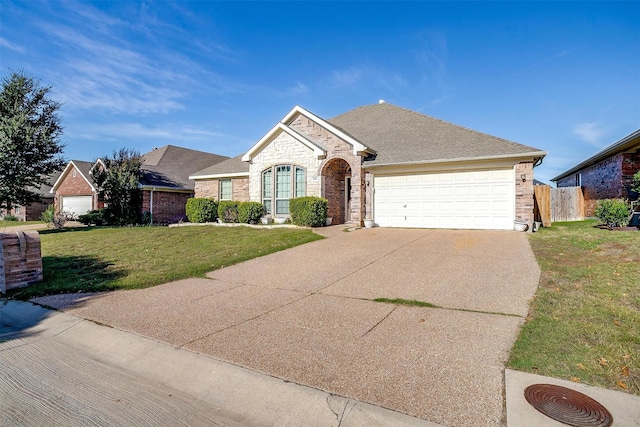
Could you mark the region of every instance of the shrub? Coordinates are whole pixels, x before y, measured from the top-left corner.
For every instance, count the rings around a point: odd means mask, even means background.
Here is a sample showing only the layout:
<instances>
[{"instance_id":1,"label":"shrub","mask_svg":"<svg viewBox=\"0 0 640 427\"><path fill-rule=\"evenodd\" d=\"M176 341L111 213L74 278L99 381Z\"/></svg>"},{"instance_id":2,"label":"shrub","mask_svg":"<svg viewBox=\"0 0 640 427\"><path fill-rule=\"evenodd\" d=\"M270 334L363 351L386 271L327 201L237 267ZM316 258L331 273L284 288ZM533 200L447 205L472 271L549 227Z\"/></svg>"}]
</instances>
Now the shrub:
<instances>
[{"instance_id":1,"label":"shrub","mask_svg":"<svg viewBox=\"0 0 640 427\"><path fill-rule=\"evenodd\" d=\"M85 225L98 225L96 226L104 225L103 210L102 209L98 210L93 210L88 212L87 214L81 215L78 217L78 221Z\"/></svg>"},{"instance_id":2,"label":"shrub","mask_svg":"<svg viewBox=\"0 0 640 427\"><path fill-rule=\"evenodd\" d=\"M218 216L218 204L213 198L191 198L187 200L186 207L186 215L188 220L193 223L215 222Z\"/></svg>"},{"instance_id":3,"label":"shrub","mask_svg":"<svg viewBox=\"0 0 640 427\"><path fill-rule=\"evenodd\" d=\"M3 220L8 221L18 221L18 218L16 216L9 214L8 214L3 217Z\"/></svg>"},{"instance_id":4,"label":"shrub","mask_svg":"<svg viewBox=\"0 0 640 427\"><path fill-rule=\"evenodd\" d=\"M49 205L45 211L41 214L41 220L46 223L49 227L53 227L55 229L59 229L63 227L67 220L66 216L62 213L56 213L54 205Z\"/></svg>"},{"instance_id":5,"label":"shrub","mask_svg":"<svg viewBox=\"0 0 640 427\"><path fill-rule=\"evenodd\" d=\"M291 199L290 202L289 207L293 224L304 226L318 227L322 226L326 223L327 211L327 200L323 198L309 196Z\"/></svg>"},{"instance_id":6,"label":"shrub","mask_svg":"<svg viewBox=\"0 0 640 427\"><path fill-rule=\"evenodd\" d=\"M222 219L223 222L228 223L238 223L238 206L239 202L235 201L220 201L218 205L218 217Z\"/></svg>"},{"instance_id":7,"label":"shrub","mask_svg":"<svg viewBox=\"0 0 640 427\"><path fill-rule=\"evenodd\" d=\"M639 171L633 175L632 180L632 187L631 189L640 195L640 171Z\"/></svg>"},{"instance_id":8,"label":"shrub","mask_svg":"<svg viewBox=\"0 0 640 427\"><path fill-rule=\"evenodd\" d=\"M629 208L626 201L621 199L606 199L598 201L595 211L595 216L607 225L612 227L619 226L626 226L629 219Z\"/></svg>"},{"instance_id":9,"label":"shrub","mask_svg":"<svg viewBox=\"0 0 640 427\"><path fill-rule=\"evenodd\" d=\"M262 203L256 202L239 202L238 205L238 222L243 223L254 224L259 222L261 217L264 215L264 207Z\"/></svg>"}]
</instances>

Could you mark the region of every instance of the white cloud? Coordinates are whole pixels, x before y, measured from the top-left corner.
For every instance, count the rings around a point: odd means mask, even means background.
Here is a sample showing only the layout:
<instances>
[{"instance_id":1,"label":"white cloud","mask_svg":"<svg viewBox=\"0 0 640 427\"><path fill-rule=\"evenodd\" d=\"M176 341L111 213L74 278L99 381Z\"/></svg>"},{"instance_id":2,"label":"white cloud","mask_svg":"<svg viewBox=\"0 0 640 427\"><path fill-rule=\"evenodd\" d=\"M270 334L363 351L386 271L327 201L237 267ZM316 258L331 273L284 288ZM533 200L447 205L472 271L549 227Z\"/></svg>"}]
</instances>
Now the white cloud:
<instances>
[{"instance_id":1,"label":"white cloud","mask_svg":"<svg viewBox=\"0 0 640 427\"><path fill-rule=\"evenodd\" d=\"M406 81L400 74L387 71L380 67L365 65L353 65L343 69L332 71L328 79L328 87L332 89L355 89L364 86L370 89L383 89L397 94L397 89L406 86Z\"/></svg>"},{"instance_id":2,"label":"white cloud","mask_svg":"<svg viewBox=\"0 0 640 427\"><path fill-rule=\"evenodd\" d=\"M10 41L4 38L0 37L0 46L4 47L13 51L20 53L23 53L27 50L23 47L12 43Z\"/></svg>"},{"instance_id":3,"label":"white cloud","mask_svg":"<svg viewBox=\"0 0 640 427\"><path fill-rule=\"evenodd\" d=\"M574 135L576 135L582 140L588 143L593 146L598 147L602 147L602 140L606 133L606 129L602 127L596 122L582 122L584 123L579 123L574 126L572 131Z\"/></svg>"}]
</instances>

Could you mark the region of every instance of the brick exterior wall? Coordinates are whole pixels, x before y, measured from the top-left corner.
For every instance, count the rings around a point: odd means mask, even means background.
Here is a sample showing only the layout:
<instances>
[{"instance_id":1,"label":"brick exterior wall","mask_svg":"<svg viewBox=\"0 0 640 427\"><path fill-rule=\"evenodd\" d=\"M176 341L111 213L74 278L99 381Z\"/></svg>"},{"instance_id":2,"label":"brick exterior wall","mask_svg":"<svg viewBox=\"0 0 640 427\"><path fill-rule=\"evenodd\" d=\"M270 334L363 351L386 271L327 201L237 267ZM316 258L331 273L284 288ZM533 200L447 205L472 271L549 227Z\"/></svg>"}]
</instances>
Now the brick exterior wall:
<instances>
[{"instance_id":1,"label":"brick exterior wall","mask_svg":"<svg viewBox=\"0 0 640 427\"><path fill-rule=\"evenodd\" d=\"M523 162L515 165L515 218L526 222L532 224L534 220L534 181L533 162Z\"/></svg>"},{"instance_id":2,"label":"brick exterior wall","mask_svg":"<svg viewBox=\"0 0 640 427\"><path fill-rule=\"evenodd\" d=\"M194 189L195 193L194 197L199 198L212 198L219 201L219 179L204 179L202 180L196 180ZM235 201L249 201L249 178L231 178L232 184L232 199Z\"/></svg>"},{"instance_id":3,"label":"brick exterior wall","mask_svg":"<svg viewBox=\"0 0 640 427\"><path fill-rule=\"evenodd\" d=\"M640 148L634 152L619 153L591 166L585 168L575 173L563 178L557 182L557 187L568 187L581 185L583 192L585 204L585 216L589 217L594 215L596 205L598 200L616 198L631 198L636 196L630 190L633 175L640 170Z\"/></svg>"},{"instance_id":4,"label":"brick exterior wall","mask_svg":"<svg viewBox=\"0 0 640 427\"><path fill-rule=\"evenodd\" d=\"M93 196L92 209L97 209L98 205L96 193L92 189L90 185L77 168L73 167L66 175L57 188L55 193L54 202L56 210L59 212L61 208L62 197L67 196ZM74 171L76 172L76 177L72 176Z\"/></svg>"},{"instance_id":5,"label":"brick exterior wall","mask_svg":"<svg viewBox=\"0 0 640 427\"><path fill-rule=\"evenodd\" d=\"M53 198L43 198L43 202L34 202L27 206L20 205L13 208L8 213L3 210L0 214L0 218L3 218L7 214L15 216L20 221L35 221L40 220L42 213L46 210L49 205L53 203Z\"/></svg>"},{"instance_id":6,"label":"brick exterior wall","mask_svg":"<svg viewBox=\"0 0 640 427\"><path fill-rule=\"evenodd\" d=\"M151 190L143 190L142 213L153 212L153 224L174 223L186 218L186 203L189 198L193 196L193 193L170 192L158 191L153 191L153 211L150 206L151 198Z\"/></svg>"},{"instance_id":7,"label":"brick exterior wall","mask_svg":"<svg viewBox=\"0 0 640 427\"><path fill-rule=\"evenodd\" d=\"M10 289L22 287L42 281L43 277L40 236L37 231L20 231L11 233L0 233L0 292L3 293Z\"/></svg>"}]
</instances>

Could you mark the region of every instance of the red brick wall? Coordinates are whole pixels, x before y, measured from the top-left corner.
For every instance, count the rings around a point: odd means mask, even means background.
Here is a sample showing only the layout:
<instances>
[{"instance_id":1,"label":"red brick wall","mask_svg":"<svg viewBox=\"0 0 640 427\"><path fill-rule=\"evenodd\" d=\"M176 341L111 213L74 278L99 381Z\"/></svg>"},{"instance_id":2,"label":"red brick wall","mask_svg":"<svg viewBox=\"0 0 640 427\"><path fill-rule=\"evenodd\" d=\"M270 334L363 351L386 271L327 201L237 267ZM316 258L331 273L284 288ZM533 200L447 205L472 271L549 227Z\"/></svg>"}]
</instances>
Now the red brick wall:
<instances>
[{"instance_id":1,"label":"red brick wall","mask_svg":"<svg viewBox=\"0 0 640 427\"><path fill-rule=\"evenodd\" d=\"M96 209L97 203L97 199L94 192L92 190L91 186L79 171L74 166L66 175L57 188L55 193L54 202L57 211L59 211L61 206L61 196L85 196L92 195L94 196L92 209ZM73 175L74 169L76 173L75 178Z\"/></svg>"},{"instance_id":2,"label":"red brick wall","mask_svg":"<svg viewBox=\"0 0 640 427\"><path fill-rule=\"evenodd\" d=\"M633 174L640 170L640 150L635 152L621 153L608 158L594 165L588 167L575 174L570 175L558 181L556 186L560 187L577 186L578 182L575 175L580 174L581 178L580 182L583 190L585 205L585 216L593 216L598 199L599 200L610 198L631 198L630 188Z\"/></svg>"},{"instance_id":3,"label":"red brick wall","mask_svg":"<svg viewBox=\"0 0 640 427\"><path fill-rule=\"evenodd\" d=\"M43 280L43 274L40 237L37 231L30 231L20 232L0 233L0 280L0 292L4 293L10 289L23 287Z\"/></svg>"},{"instance_id":4,"label":"red brick wall","mask_svg":"<svg viewBox=\"0 0 640 427\"><path fill-rule=\"evenodd\" d=\"M195 193L194 197L201 198L212 198L219 201L219 179L207 179L205 180L196 180L194 189ZM232 198L236 201L249 201L249 177L245 178L232 178Z\"/></svg>"},{"instance_id":5,"label":"red brick wall","mask_svg":"<svg viewBox=\"0 0 640 427\"><path fill-rule=\"evenodd\" d=\"M516 199L515 214L515 218L531 224L534 220L534 182L533 163L531 162L524 162L516 165L515 170L515 193Z\"/></svg>"},{"instance_id":6,"label":"red brick wall","mask_svg":"<svg viewBox=\"0 0 640 427\"><path fill-rule=\"evenodd\" d=\"M151 191L144 189L143 194L142 213L153 212L153 223L159 224L166 223L175 223L182 219L186 216L185 206L188 199L193 196L193 193L166 192L160 191L153 191L153 210L151 210L150 202L151 196Z\"/></svg>"}]
</instances>

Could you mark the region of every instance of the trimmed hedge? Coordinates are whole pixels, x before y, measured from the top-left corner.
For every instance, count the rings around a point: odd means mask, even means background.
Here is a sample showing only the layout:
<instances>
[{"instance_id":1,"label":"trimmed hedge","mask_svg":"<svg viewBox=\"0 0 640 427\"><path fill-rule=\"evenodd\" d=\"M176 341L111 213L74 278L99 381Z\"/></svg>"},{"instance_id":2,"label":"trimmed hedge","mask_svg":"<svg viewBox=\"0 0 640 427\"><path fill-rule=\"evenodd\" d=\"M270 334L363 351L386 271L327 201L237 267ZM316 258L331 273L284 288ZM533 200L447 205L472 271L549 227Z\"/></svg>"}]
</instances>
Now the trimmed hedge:
<instances>
[{"instance_id":1,"label":"trimmed hedge","mask_svg":"<svg viewBox=\"0 0 640 427\"><path fill-rule=\"evenodd\" d=\"M242 223L255 224L259 222L261 217L264 215L264 207L262 203L256 202L239 202L238 205L238 222Z\"/></svg>"},{"instance_id":2,"label":"trimmed hedge","mask_svg":"<svg viewBox=\"0 0 640 427\"><path fill-rule=\"evenodd\" d=\"M326 221L328 208L327 205L328 201L323 198L309 196L307 197L294 198L290 200L289 207L293 224L301 226L306 226L317 227L325 225Z\"/></svg>"},{"instance_id":3,"label":"trimmed hedge","mask_svg":"<svg viewBox=\"0 0 640 427\"><path fill-rule=\"evenodd\" d=\"M628 224L630 212L629 207L626 201L621 199L605 199L597 202L597 205L595 211L595 216L605 224L612 227L621 226L625 226Z\"/></svg>"},{"instance_id":4,"label":"trimmed hedge","mask_svg":"<svg viewBox=\"0 0 640 427\"><path fill-rule=\"evenodd\" d=\"M78 216L78 221L85 225L94 225L99 226L104 225L105 222L103 216L103 209L97 210L91 210L86 214Z\"/></svg>"},{"instance_id":5,"label":"trimmed hedge","mask_svg":"<svg viewBox=\"0 0 640 427\"><path fill-rule=\"evenodd\" d=\"M234 201L220 201L218 205L218 216L223 222L228 223L238 223L238 206L240 202Z\"/></svg>"},{"instance_id":6,"label":"trimmed hedge","mask_svg":"<svg viewBox=\"0 0 640 427\"><path fill-rule=\"evenodd\" d=\"M185 207L187 219L193 223L215 222L218 216L218 204L213 198L191 198L188 199Z\"/></svg>"}]
</instances>

